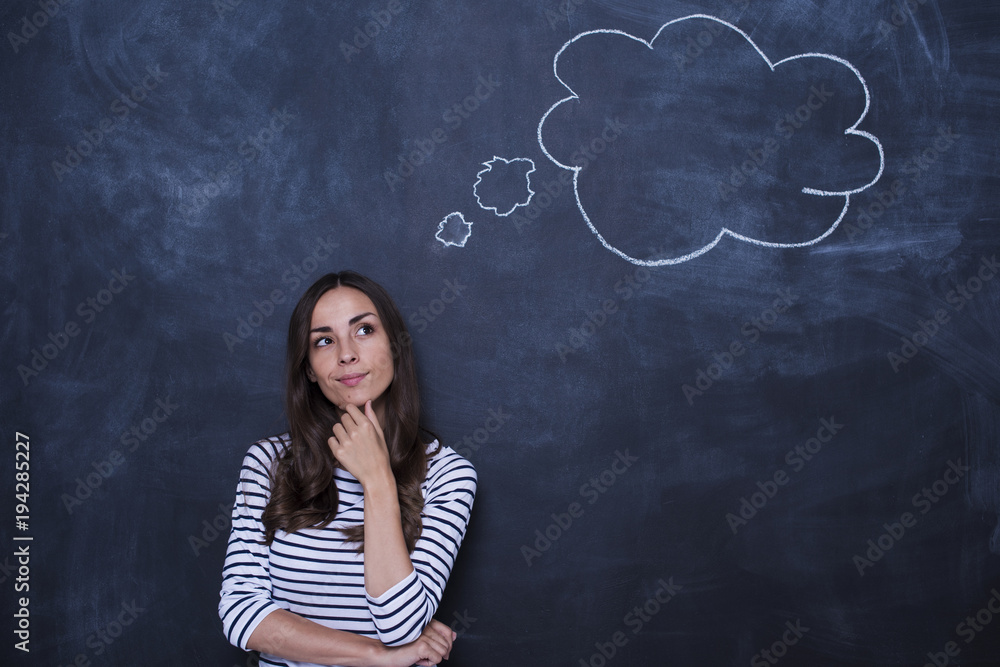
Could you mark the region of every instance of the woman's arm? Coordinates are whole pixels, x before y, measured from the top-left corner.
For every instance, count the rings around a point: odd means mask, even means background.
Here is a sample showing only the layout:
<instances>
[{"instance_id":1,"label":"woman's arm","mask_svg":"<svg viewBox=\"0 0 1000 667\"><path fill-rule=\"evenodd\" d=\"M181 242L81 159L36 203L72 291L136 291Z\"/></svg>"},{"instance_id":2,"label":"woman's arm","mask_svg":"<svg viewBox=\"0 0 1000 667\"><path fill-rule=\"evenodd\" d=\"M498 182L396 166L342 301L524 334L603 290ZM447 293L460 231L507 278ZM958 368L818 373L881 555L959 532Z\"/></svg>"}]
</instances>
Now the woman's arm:
<instances>
[{"instance_id":1,"label":"woman's arm","mask_svg":"<svg viewBox=\"0 0 1000 667\"><path fill-rule=\"evenodd\" d=\"M346 667L365 667L378 664L385 648L379 641L348 632L328 628L284 609L279 609L267 615L253 631L246 646L250 650L254 650L292 660L328 665L342 665Z\"/></svg>"},{"instance_id":2,"label":"woman's arm","mask_svg":"<svg viewBox=\"0 0 1000 667\"><path fill-rule=\"evenodd\" d=\"M261 517L270 494L269 468L282 451L282 444L277 438L256 442L246 454L241 468L235 503L232 512L232 527L226 553L219 606L219 612L225 635L233 645L245 649L250 636L257 624L280 607L272 601L272 588L268 565L268 547L263 544L264 532Z\"/></svg>"},{"instance_id":3,"label":"woman's arm","mask_svg":"<svg viewBox=\"0 0 1000 667\"><path fill-rule=\"evenodd\" d=\"M370 610L381 640L391 646L411 641L417 637L436 611L466 529L476 489L475 469L457 454L441 459L428 471L426 501L422 514L423 532L411 556L407 551L401 524L397 492L380 426L369 404L364 413L350 405L329 443L336 457L359 481L364 489L365 516L365 586Z\"/></svg>"},{"instance_id":4,"label":"woman's arm","mask_svg":"<svg viewBox=\"0 0 1000 667\"><path fill-rule=\"evenodd\" d=\"M390 469L386 475L382 475L364 486L364 515L365 563L364 568L365 590L372 597L379 597L414 571L403 533L397 488L393 474Z\"/></svg>"},{"instance_id":5,"label":"woman's arm","mask_svg":"<svg viewBox=\"0 0 1000 667\"><path fill-rule=\"evenodd\" d=\"M247 648L292 660L327 665L339 665L345 667L408 667L413 664L435 665L448 657L454 636L450 628L434 620L416 641L399 647L387 647L377 640L323 626L286 610L280 609L269 614L254 630L247 644Z\"/></svg>"},{"instance_id":6,"label":"woman's arm","mask_svg":"<svg viewBox=\"0 0 1000 667\"><path fill-rule=\"evenodd\" d=\"M422 532L410 557L414 570L408 577L379 597L368 595L368 606L381 640L390 645L411 640L437 611L459 549L464 538L476 492L477 480L475 470L469 462L454 452L448 450L431 460L424 486L425 505L421 513Z\"/></svg>"},{"instance_id":7,"label":"woman's arm","mask_svg":"<svg viewBox=\"0 0 1000 667\"><path fill-rule=\"evenodd\" d=\"M366 593L377 598L414 572L403 534L396 482L381 427L369 400L363 413L355 406L349 405L340 423L335 425L329 443L335 457L362 485L364 492L364 535L365 551L364 574Z\"/></svg>"}]
</instances>

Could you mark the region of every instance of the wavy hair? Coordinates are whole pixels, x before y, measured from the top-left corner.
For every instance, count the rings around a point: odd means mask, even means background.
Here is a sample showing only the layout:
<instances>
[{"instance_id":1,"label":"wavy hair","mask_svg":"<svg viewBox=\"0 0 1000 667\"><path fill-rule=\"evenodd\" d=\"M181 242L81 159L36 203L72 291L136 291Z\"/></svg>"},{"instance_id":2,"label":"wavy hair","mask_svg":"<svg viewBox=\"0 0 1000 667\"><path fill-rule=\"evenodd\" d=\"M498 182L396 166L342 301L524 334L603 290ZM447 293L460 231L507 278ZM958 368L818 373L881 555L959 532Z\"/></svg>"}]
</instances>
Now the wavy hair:
<instances>
[{"instance_id":1,"label":"wavy hair","mask_svg":"<svg viewBox=\"0 0 1000 667\"><path fill-rule=\"evenodd\" d=\"M410 337L398 308L382 286L368 278L352 271L322 275L300 298L290 318L286 356L285 411L289 426L290 444L271 470L271 495L262 517L265 530L265 544L271 544L278 529L291 533L306 527L324 527L335 519L340 499L334 477L338 464L328 444L333 425L341 419L337 409L307 376L312 314L319 299L328 291L343 286L359 290L371 300L389 338L393 361L393 378L386 392L383 428L392 471L396 481L403 533L408 551L412 552L422 530L421 513L424 504L421 486L426 476L428 455L425 448L434 435L419 425L419 393ZM364 524L343 529L347 543L356 543L359 554L364 552Z\"/></svg>"}]
</instances>

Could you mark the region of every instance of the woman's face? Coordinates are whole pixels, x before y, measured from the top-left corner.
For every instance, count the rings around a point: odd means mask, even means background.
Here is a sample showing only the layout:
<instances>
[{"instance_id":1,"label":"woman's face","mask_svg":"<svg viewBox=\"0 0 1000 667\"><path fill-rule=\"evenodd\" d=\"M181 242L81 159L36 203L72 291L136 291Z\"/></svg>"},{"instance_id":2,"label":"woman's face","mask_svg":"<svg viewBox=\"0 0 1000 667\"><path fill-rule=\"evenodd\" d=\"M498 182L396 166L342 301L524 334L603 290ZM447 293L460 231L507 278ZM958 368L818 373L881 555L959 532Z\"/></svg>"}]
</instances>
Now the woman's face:
<instances>
[{"instance_id":1,"label":"woman's face","mask_svg":"<svg viewBox=\"0 0 1000 667\"><path fill-rule=\"evenodd\" d=\"M363 409L364 403L370 399L378 417L382 421L385 401L384 394L394 378L393 360L388 336L372 302L364 293L354 288L342 286L328 291L319 299L313 311L310 329L307 377L317 383L324 396L342 412L349 403Z\"/></svg>"}]
</instances>

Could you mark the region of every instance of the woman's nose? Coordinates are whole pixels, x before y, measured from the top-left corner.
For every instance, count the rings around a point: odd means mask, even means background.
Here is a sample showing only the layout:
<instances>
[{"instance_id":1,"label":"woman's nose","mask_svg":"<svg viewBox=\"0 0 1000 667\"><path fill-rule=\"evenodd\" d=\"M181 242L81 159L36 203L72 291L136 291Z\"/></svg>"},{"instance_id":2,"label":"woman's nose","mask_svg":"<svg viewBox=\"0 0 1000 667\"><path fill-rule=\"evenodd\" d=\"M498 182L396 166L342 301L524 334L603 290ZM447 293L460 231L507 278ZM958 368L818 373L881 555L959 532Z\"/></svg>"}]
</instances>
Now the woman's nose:
<instances>
[{"instance_id":1,"label":"woman's nose","mask_svg":"<svg viewBox=\"0 0 1000 667\"><path fill-rule=\"evenodd\" d=\"M347 343L342 345L340 352L340 356L339 360L341 364L351 363L357 360L357 351L353 343Z\"/></svg>"}]
</instances>

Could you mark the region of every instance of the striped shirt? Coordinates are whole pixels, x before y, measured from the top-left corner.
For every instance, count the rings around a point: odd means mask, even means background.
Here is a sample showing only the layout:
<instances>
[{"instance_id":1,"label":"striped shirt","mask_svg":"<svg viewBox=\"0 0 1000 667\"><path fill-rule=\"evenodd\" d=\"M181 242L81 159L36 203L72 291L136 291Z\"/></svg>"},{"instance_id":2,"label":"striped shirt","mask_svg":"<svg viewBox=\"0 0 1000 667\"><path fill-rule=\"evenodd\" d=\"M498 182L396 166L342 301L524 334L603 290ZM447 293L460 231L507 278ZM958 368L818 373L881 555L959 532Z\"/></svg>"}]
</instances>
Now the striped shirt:
<instances>
[{"instance_id":1,"label":"striped shirt","mask_svg":"<svg viewBox=\"0 0 1000 667\"><path fill-rule=\"evenodd\" d=\"M410 557L415 570L379 597L369 596L364 587L364 556L355 552L355 545L345 543L341 528L363 524L363 488L354 476L340 468L334 472L340 500L336 518L324 528L304 528L291 534L278 530L270 547L263 544L264 529L261 517L270 496L269 470L289 445L288 433L253 444L244 459L232 515L232 528L225 561L219 611L225 634L232 644L244 649L255 628L272 610L285 609L326 626L378 639L385 645L402 645L416 640L437 609L466 529L477 486L477 475L471 463L446 446L428 461L428 472L422 487L425 504L421 514L423 530ZM306 667L312 665L261 654L261 666ZM428 445L428 454L438 447L436 440Z\"/></svg>"}]
</instances>

